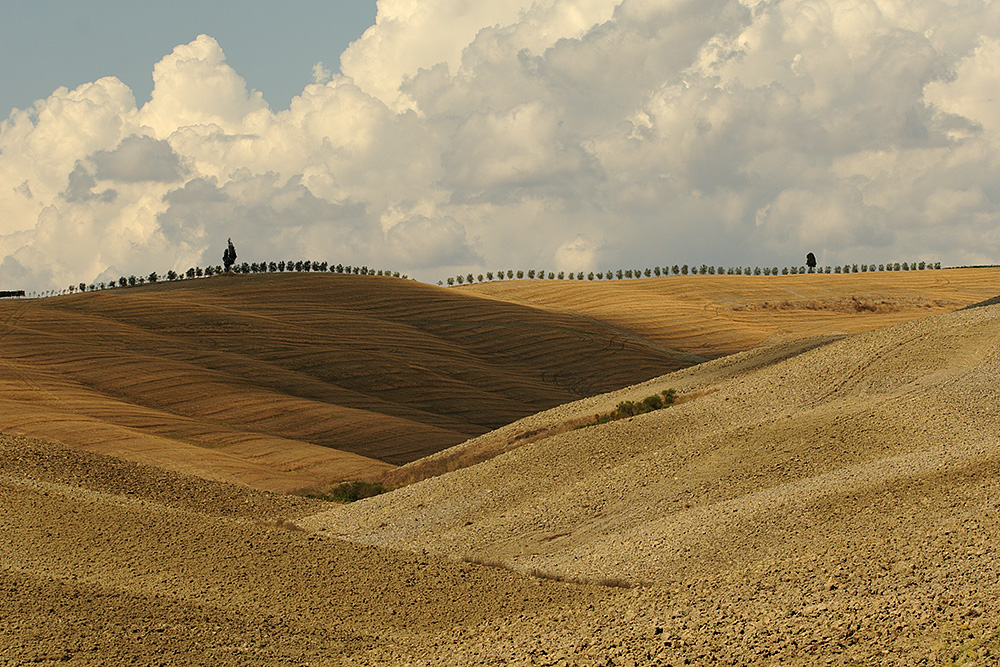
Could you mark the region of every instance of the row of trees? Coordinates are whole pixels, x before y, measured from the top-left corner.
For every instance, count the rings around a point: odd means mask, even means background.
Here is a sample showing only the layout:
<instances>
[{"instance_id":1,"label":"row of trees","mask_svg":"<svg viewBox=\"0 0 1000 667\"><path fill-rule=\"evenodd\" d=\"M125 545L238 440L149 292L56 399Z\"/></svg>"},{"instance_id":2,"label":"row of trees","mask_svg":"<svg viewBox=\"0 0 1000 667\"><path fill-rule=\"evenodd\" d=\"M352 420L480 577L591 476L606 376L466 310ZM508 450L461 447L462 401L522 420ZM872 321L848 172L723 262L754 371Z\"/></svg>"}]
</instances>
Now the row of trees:
<instances>
[{"instance_id":1,"label":"row of trees","mask_svg":"<svg viewBox=\"0 0 1000 667\"><path fill-rule=\"evenodd\" d=\"M69 286L69 293L101 290L119 287L127 287L160 282L164 280L170 282L180 280L210 277L227 273L236 274L246 274L288 272L328 272L358 275L385 276L407 279L407 275L402 275L397 271L369 269L366 265L361 267L306 260L294 260L274 262L247 263L237 264L228 260L235 258L235 250L231 256L227 250L227 262L230 266L228 271L222 266L192 267L181 273L171 270L162 275L154 271L146 276L121 276L117 281L103 282L93 284L81 283Z\"/></svg>"},{"instance_id":2,"label":"row of trees","mask_svg":"<svg viewBox=\"0 0 1000 667\"><path fill-rule=\"evenodd\" d=\"M503 270L475 275L470 273L447 278L446 282L449 286L501 280L527 279L572 280L604 280L658 277L672 275L791 275L813 273L861 273L883 271L901 271L936 269L942 268L940 262L932 263L922 261L913 263L857 264L819 267L815 266L787 267L780 270L776 267L730 267L702 265L698 266L678 265L640 269L623 269L594 272L548 272L544 270ZM446 283L439 281L439 286Z\"/></svg>"},{"instance_id":3,"label":"row of trees","mask_svg":"<svg viewBox=\"0 0 1000 667\"><path fill-rule=\"evenodd\" d=\"M678 265L637 269L622 269L592 272L551 272L544 270L504 270L475 274L470 273L447 278L446 284L450 286L498 280L531 279L568 280L618 280L680 275L791 275L813 273L854 273L940 269L941 263L920 262L897 262L881 264L856 264L820 267L816 266L786 267L780 270L776 267L739 267ZM230 243L223 256L226 266L191 267L181 274L171 269L162 275L152 272L146 276L121 276L117 281L72 285L66 290L72 293L141 285L151 283L208 277L227 273L240 274L291 272L327 272L358 275L385 276L408 279L397 271L371 269L366 266L355 266L307 260L293 260L273 262L235 263L236 254ZM54 295L57 291L49 291L40 296Z\"/></svg>"}]
</instances>

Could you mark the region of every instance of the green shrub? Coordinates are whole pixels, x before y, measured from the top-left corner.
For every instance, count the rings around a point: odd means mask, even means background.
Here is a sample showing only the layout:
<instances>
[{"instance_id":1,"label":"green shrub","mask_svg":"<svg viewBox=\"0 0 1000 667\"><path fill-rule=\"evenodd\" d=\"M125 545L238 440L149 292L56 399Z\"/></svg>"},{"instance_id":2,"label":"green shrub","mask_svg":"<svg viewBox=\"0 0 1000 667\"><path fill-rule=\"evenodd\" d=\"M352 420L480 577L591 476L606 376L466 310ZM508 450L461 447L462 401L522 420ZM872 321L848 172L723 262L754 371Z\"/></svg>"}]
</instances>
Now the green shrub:
<instances>
[{"instance_id":1,"label":"green shrub","mask_svg":"<svg viewBox=\"0 0 1000 667\"><path fill-rule=\"evenodd\" d=\"M641 404L646 412L651 411L658 410L664 407L664 402L660 395L651 395L642 400Z\"/></svg>"},{"instance_id":2,"label":"green shrub","mask_svg":"<svg viewBox=\"0 0 1000 667\"><path fill-rule=\"evenodd\" d=\"M676 397L676 391L672 389L667 389L658 394L650 395L638 402L626 401L620 402L613 412L602 415L595 415L593 421L582 424L576 427L578 429L606 423L658 410L673 405Z\"/></svg>"}]
</instances>

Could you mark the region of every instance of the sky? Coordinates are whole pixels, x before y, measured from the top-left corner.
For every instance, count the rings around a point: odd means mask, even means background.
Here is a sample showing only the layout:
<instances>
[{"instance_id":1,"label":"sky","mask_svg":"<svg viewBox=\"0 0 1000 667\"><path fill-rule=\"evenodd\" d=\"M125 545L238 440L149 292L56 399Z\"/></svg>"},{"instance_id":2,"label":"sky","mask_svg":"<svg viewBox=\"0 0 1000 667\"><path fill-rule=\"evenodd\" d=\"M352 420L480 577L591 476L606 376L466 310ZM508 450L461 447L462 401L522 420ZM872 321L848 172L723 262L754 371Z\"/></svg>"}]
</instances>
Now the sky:
<instances>
[{"instance_id":1,"label":"sky","mask_svg":"<svg viewBox=\"0 0 1000 667\"><path fill-rule=\"evenodd\" d=\"M0 111L11 109L0 125L0 289L42 290L219 263L230 236L243 261L306 259L395 270L430 283L458 274L505 270L594 271L674 265L795 266L813 251L821 265L929 261L951 265L1000 264L1000 4L985 0L420 0L163 3L96 1L83 11L63 2L13 0L0 7Z\"/></svg>"},{"instance_id":2,"label":"sky","mask_svg":"<svg viewBox=\"0 0 1000 667\"><path fill-rule=\"evenodd\" d=\"M339 68L339 57L345 48L375 22L375 0L288 0L284 3L265 0L173 0L169 3L144 0L90 0L85 3L72 3L61 0L4 0L0 13L0 113L5 118L12 108L26 109L61 86L72 89L105 76L115 76L131 88L139 106L148 101L153 85L152 66L178 45L188 43L201 34L211 35L224 47L228 63L237 70L251 88L262 91L273 110L287 109L291 99L312 81L312 68L320 61L336 72Z\"/></svg>"}]
</instances>

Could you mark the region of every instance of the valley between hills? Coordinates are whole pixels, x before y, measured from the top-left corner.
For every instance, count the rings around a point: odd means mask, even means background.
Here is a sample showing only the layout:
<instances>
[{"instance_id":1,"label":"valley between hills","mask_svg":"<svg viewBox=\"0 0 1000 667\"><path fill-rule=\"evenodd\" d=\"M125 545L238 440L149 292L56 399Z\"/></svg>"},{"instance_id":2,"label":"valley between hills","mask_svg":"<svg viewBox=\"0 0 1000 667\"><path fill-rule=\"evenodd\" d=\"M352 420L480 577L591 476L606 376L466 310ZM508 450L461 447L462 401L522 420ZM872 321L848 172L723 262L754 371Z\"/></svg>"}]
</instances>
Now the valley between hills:
<instances>
[{"instance_id":1,"label":"valley between hills","mask_svg":"<svg viewBox=\"0 0 1000 667\"><path fill-rule=\"evenodd\" d=\"M0 610L0 664L163 664L888 665L992 664L1000 650L1000 568L996 552L1000 474L1000 304L960 310L1000 293L996 268L864 274L776 276L690 276L607 282L516 281L440 288L392 278L327 275L226 276L44 299L0 301ZM342 480L383 480L395 491L342 506L300 495ZM666 389L679 395L674 407L588 428L575 428L595 415Z\"/></svg>"}]
</instances>

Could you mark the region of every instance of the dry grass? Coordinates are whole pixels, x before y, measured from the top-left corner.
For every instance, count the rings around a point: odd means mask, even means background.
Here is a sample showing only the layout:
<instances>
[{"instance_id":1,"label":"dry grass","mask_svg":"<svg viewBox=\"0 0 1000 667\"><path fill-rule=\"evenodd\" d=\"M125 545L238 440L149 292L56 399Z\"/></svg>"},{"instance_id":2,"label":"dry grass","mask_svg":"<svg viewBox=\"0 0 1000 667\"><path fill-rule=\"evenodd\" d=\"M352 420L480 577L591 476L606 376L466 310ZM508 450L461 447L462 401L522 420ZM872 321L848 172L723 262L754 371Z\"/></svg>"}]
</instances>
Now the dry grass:
<instances>
[{"instance_id":1,"label":"dry grass","mask_svg":"<svg viewBox=\"0 0 1000 667\"><path fill-rule=\"evenodd\" d=\"M969 667L995 664L1000 655L1000 630L977 631L967 625L946 627L940 631L940 639L935 647L943 656L938 664L944 667Z\"/></svg>"}]
</instances>

